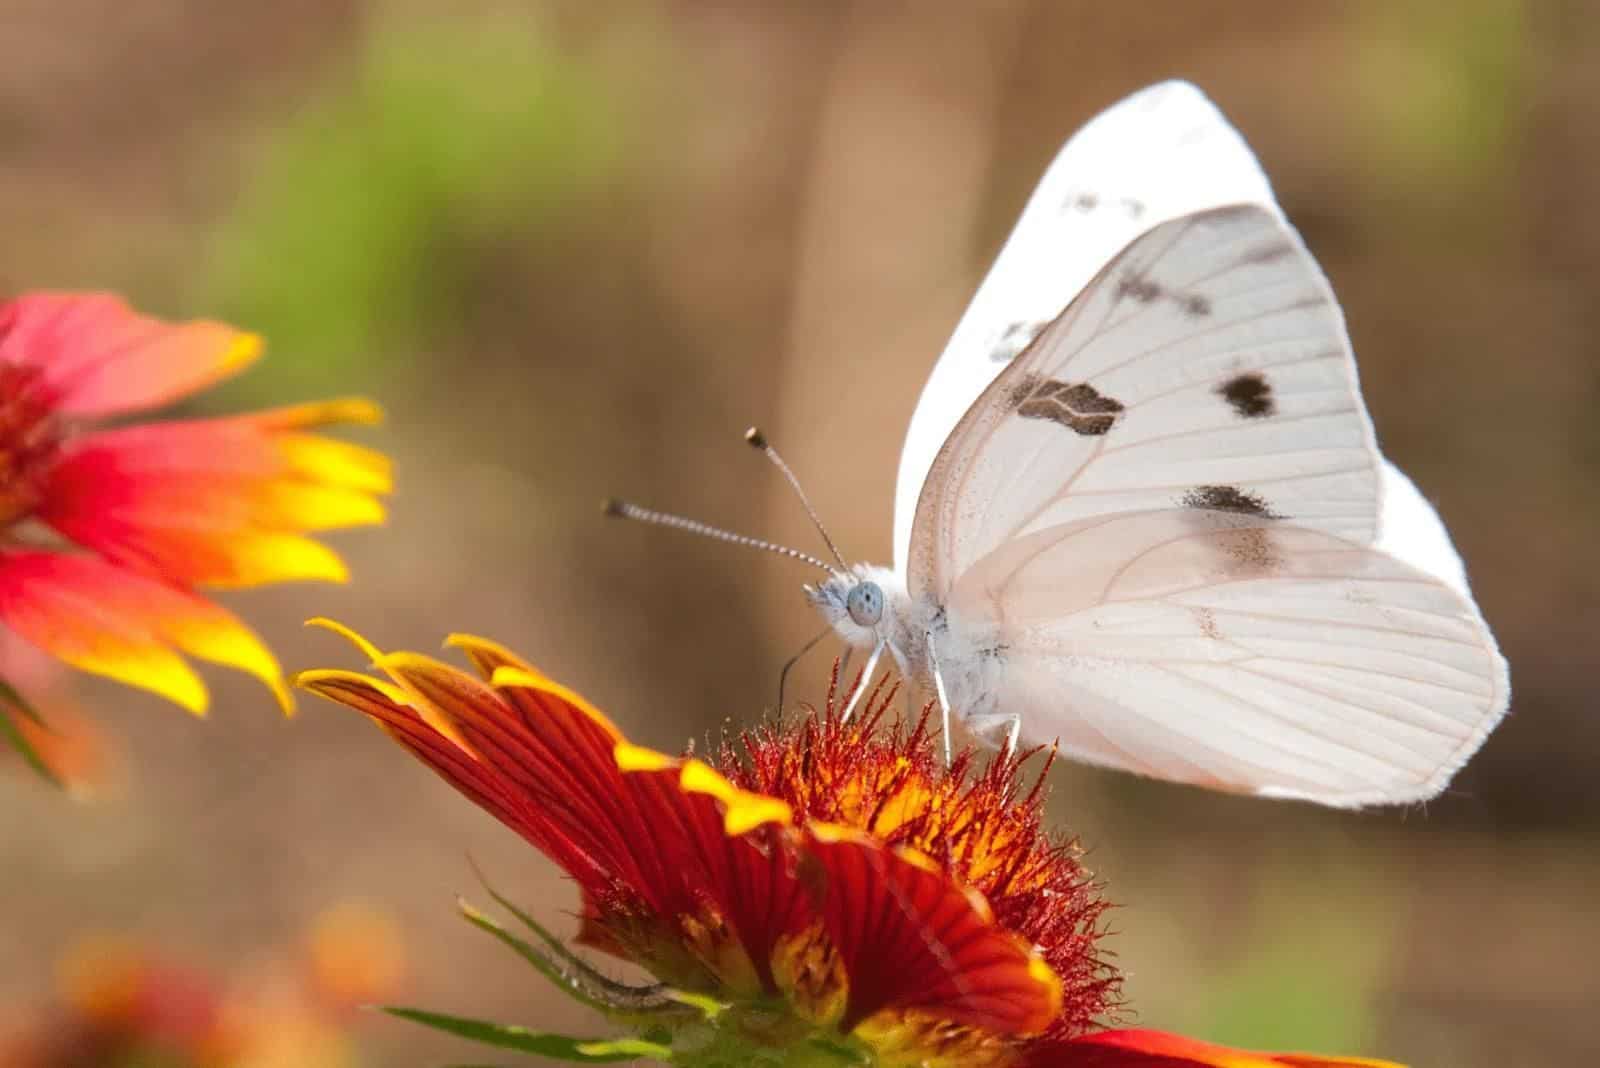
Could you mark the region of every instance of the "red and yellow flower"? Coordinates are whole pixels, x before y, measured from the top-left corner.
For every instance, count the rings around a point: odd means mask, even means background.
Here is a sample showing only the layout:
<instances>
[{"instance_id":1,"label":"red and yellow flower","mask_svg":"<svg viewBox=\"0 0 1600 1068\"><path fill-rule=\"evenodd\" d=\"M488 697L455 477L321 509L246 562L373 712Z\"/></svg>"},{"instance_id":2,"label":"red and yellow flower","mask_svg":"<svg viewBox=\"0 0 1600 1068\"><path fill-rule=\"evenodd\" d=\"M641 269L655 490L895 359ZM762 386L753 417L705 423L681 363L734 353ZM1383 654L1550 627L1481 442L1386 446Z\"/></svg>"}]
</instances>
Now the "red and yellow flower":
<instances>
[{"instance_id":1,"label":"red and yellow flower","mask_svg":"<svg viewBox=\"0 0 1600 1068\"><path fill-rule=\"evenodd\" d=\"M261 338L216 322L168 323L138 314L113 295L33 292L0 304L0 625L63 662L159 693L196 713L204 713L208 692L182 654L241 669L265 681L287 711L293 702L274 655L236 616L196 593L197 588L237 588L298 579L344 580L347 570L338 556L308 533L383 520L380 496L390 489L389 462L378 453L311 432L334 423L375 423L381 413L364 399L336 400L225 417L97 426L104 420L136 414L179 400L240 371L261 354Z\"/></svg>"},{"instance_id":2,"label":"red and yellow flower","mask_svg":"<svg viewBox=\"0 0 1600 1068\"><path fill-rule=\"evenodd\" d=\"M470 908L467 917L511 944L571 993L634 1030L632 1039L587 1042L411 1010L401 1014L497 1045L576 1060L653 1057L687 1065L834 1064L1060 1068L1351 1068L1380 1061L1248 1053L1157 1032L1106 1026L1118 1010L1118 979L1098 950L1104 904L1074 845L1044 832L1038 788L1021 786L1022 760L999 760L979 769L969 753L944 768L924 726L886 726L887 695L869 702L865 716L844 725L829 706L793 728L757 730L709 760L671 756L633 745L594 706L494 642L459 634L448 641L466 654L477 676L414 652L383 653L358 636L329 623L352 639L386 677L332 669L300 673L298 685L363 713L455 787L557 862L578 884L582 903L579 943L644 966L661 985L634 989L606 980L520 911L542 946L526 944Z\"/></svg>"}]
</instances>

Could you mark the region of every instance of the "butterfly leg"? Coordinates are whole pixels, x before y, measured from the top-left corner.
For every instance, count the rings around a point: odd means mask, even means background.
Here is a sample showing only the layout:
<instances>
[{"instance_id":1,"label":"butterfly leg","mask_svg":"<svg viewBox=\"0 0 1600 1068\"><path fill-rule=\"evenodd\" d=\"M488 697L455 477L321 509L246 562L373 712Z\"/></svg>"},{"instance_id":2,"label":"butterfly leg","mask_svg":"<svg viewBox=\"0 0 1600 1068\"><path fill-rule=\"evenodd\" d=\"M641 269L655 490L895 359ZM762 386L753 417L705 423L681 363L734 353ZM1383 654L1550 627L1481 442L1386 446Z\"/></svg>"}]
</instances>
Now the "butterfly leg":
<instances>
[{"instance_id":1,"label":"butterfly leg","mask_svg":"<svg viewBox=\"0 0 1600 1068\"><path fill-rule=\"evenodd\" d=\"M860 684L854 688L849 700L840 716L840 723L848 723L860 699L866 691L884 649L884 643L880 642L874 648L868 659L861 676Z\"/></svg>"},{"instance_id":2,"label":"butterfly leg","mask_svg":"<svg viewBox=\"0 0 1600 1068\"><path fill-rule=\"evenodd\" d=\"M1002 753L1002 760L1008 760L1016 754L1022 720L1020 714L1014 713L1009 716L1010 725L1007 731L1006 745Z\"/></svg>"},{"instance_id":3,"label":"butterfly leg","mask_svg":"<svg viewBox=\"0 0 1600 1068\"><path fill-rule=\"evenodd\" d=\"M1015 754L1019 741L1022 718L1019 713L1002 714L990 714L969 716L965 722L972 732L988 744L992 744L1001 727L1004 727L1005 739L1001 752L1001 758L1006 759Z\"/></svg>"},{"instance_id":4,"label":"butterfly leg","mask_svg":"<svg viewBox=\"0 0 1600 1068\"><path fill-rule=\"evenodd\" d=\"M941 731L946 769L950 767L953 761L952 750L950 706L944 681L935 649L934 635L930 630L925 637L925 645L941 713Z\"/></svg>"}]
</instances>

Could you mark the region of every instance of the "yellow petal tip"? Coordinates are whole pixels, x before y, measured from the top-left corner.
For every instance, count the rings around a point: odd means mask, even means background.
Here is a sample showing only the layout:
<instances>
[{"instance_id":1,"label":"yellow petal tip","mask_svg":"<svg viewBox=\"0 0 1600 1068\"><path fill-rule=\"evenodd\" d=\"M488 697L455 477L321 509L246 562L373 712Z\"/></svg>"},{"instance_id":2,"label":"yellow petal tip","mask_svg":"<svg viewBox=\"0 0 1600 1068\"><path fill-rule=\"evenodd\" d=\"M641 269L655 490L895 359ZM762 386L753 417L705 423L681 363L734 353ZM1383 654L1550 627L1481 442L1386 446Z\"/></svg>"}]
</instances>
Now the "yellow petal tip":
<instances>
[{"instance_id":1,"label":"yellow petal tip","mask_svg":"<svg viewBox=\"0 0 1600 1068\"><path fill-rule=\"evenodd\" d=\"M708 795L718 801L723 807L725 833L731 836L744 834L766 824L792 825L793 812L788 804L778 799L739 788L702 761L691 760L683 763L679 783L684 792Z\"/></svg>"},{"instance_id":2,"label":"yellow petal tip","mask_svg":"<svg viewBox=\"0 0 1600 1068\"><path fill-rule=\"evenodd\" d=\"M657 751L622 741L614 747L614 757L618 770L625 773L658 771L671 769L679 766L677 760Z\"/></svg>"},{"instance_id":3,"label":"yellow petal tip","mask_svg":"<svg viewBox=\"0 0 1600 1068\"><path fill-rule=\"evenodd\" d=\"M490 685L497 687L524 687L544 689L549 681L536 674L513 666L503 665L495 668L490 678Z\"/></svg>"},{"instance_id":4,"label":"yellow petal tip","mask_svg":"<svg viewBox=\"0 0 1600 1068\"><path fill-rule=\"evenodd\" d=\"M307 620L305 625L325 629L342 636L353 644L375 665L384 655L376 646L352 629L334 620L324 617L314 617Z\"/></svg>"}]
</instances>

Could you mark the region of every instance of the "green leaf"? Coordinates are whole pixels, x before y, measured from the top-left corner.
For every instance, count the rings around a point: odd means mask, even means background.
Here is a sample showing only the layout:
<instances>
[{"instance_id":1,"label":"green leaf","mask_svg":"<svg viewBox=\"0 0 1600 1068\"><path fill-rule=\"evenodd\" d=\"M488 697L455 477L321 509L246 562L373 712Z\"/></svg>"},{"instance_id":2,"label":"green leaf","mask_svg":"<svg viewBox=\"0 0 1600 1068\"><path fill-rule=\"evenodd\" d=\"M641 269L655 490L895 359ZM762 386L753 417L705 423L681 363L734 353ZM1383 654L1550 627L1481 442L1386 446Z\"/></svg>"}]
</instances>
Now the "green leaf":
<instances>
[{"instance_id":1,"label":"green leaf","mask_svg":"<svg viewBox=\"0 0 1600 1068\"><path fill-rule=\"evenodd\" d=\"M381 1009L388 1014L474 1041L509 1050L575 1063L613 1063L645 1057L670 1062L672 1052L670 1047L638 1039L590 1039L533 1031L520 1027L402 1007L389 1006Z\"/></svg>"},{"instance_id":2,"label":"green leaf","mask_svg":"<svg viewBox=\"0 0 1600 1068\"><path fill-rule=\"evenodd\" d=\"M8 708L0 707L0 735L11 747L15 749L29 766L42 777L57 787L65 785L45 762L24 734L19 724L13 720ZM20 712L34 722L39 722L35 713L19 700L16 706ZM0 696L9 701L10 695L16 692L7 684L0 680Z\"/></svg>"}]
</instances>

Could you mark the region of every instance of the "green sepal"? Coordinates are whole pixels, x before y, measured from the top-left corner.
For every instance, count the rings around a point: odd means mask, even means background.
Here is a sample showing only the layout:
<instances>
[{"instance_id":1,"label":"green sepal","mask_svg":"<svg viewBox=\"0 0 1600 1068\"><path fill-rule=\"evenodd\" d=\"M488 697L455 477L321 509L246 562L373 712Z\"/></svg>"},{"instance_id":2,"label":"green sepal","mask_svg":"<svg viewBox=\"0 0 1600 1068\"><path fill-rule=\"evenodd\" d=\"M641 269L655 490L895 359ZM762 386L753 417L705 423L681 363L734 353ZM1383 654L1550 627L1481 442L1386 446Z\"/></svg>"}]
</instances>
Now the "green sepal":
<instances>
[{"instance_id":1,"label":"green sepal","mask_svg":"<svg viewBox=\"0 0 1600 1068\"><path fill-rule=\"evenodd\" d=\"M674 1002L697 1010L707 1022L713 1021L730 1007L729 1003L721 1001L708 995L668 987L662 989L663 996Z\"/></svg>"},{"instance_id":2,"label":"green sepal","mask_svg":"<svg viewBox=\"0 0 1600 1068\"><path fill-rule=\"evenodd\" d=\"M510 905L506 906L547 943L551 952L546 952L505 929L493 919L463 900L458 900L458 908L466 920L508 946L569 997L614 1019L639 1021L658 1019L664 1015L685 1014L691 1006L673 997L662 986L631 987L604 976L581 958L573 954L524 914ZM491 894L504 905L504 899L491 890Z\"/></svg>"},{"instance_id":3,"label":"green sepal","mask_svg":"<svg viewBox=\"0 0 1600 1068\"><path fill-rule=\"evenodd\" d=\"M613 1063L648 1057L660 1061L670 1061L672 1054L670 1047L641 1039L591 1039L534 1031L521 1027L403 1007L384 1006L382 1012L463 1038L499 1048L563 1061L579 1063Z\"/></svg>"}]
</instances>

